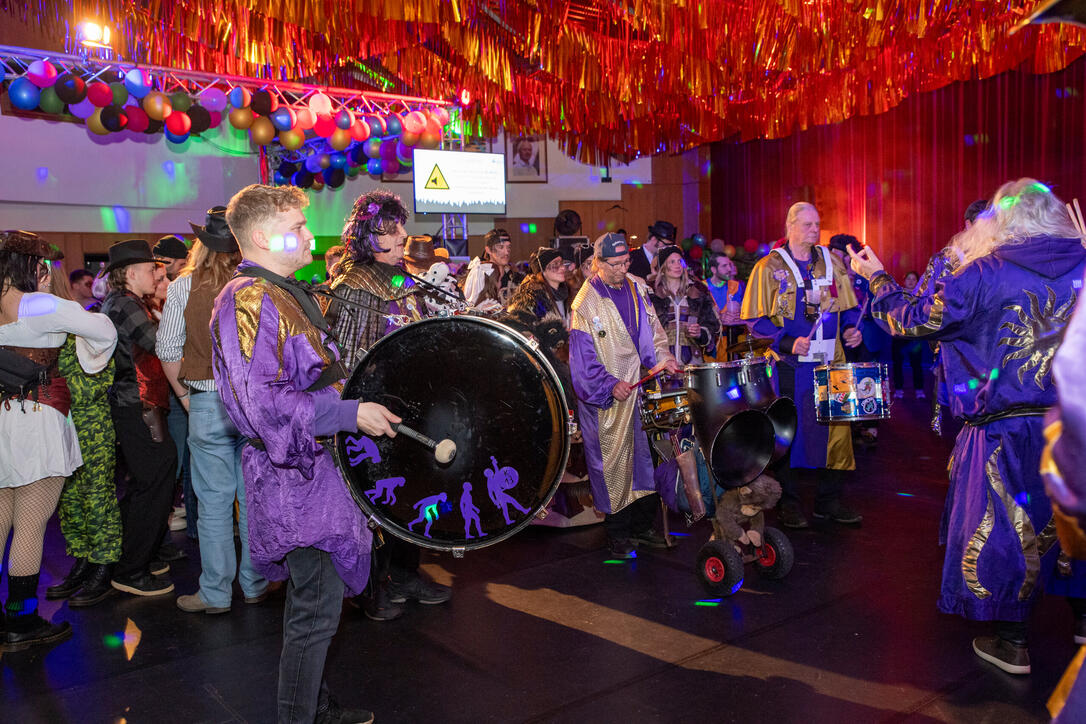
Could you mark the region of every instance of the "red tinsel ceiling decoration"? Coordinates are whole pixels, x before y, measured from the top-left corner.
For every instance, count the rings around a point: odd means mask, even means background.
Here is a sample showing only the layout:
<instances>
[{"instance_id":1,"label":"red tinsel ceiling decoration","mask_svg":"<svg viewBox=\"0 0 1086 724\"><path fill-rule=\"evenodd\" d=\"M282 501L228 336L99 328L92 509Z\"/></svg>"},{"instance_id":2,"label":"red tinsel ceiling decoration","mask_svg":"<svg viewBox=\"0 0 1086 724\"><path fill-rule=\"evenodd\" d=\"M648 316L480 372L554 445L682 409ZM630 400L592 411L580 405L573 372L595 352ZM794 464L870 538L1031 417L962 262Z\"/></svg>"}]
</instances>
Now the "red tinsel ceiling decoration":
<instances>
[{"instance_id":1,"label":"red tinsel ceiling decoration","mask_svg":"<svg viewBox=\"0 0 1086 724\"><path fill-rule=\"evenodd\" d=\"M592 163L681 150L719 139L778 138L813 125L835 123L855 115L886 112L911 94L933 90L954 81L987 77L1019 66L1038 74L1060 70L1086 50L1086 31L1062 25L1031 26L1012 36L1007 32L1039 5L1037 0L61 0L32 0L26 4L0 0L0 8L64 39L68 25L84 18L108 19L125 41L119 53L128 60L213 72L344 85L379 84L378 89L431 97L450 97L467 87L473 96L465 117L487 129L545 133L561 142L570 156Z\"/></svg>"}]
</instances>

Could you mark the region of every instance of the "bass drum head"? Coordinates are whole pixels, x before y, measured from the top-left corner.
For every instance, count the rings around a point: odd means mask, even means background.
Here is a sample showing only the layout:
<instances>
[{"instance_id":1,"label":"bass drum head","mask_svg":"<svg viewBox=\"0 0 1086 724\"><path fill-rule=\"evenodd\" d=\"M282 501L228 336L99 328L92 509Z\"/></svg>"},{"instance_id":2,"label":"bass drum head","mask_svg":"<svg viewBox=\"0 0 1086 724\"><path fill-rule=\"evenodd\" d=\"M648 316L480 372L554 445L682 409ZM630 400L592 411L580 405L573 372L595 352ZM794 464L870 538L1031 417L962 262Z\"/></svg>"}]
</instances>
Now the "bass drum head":
<instances>
[{"instance_id":1,"label":"bass drum head","mask_svg":"<svg viewBox=\"0 0 1086 724\"><path fill-rule=\"evenodd\" d=\"M438 464L433 450L401 433L394 438L342 432L336 436L336 460L358 505L392 535L430 549L448 550L481 548L507 538L526 526L548 502L559 484L569 451L568 411L560 381L546 359L523 337L505 325L483 318L461 316L423 320L397 330L375 343L350 374L342 398L381 403L402 419L403 424L440 443L447 438L456 444L456 454L448 464Z\"/></svg>"}]
</instances>

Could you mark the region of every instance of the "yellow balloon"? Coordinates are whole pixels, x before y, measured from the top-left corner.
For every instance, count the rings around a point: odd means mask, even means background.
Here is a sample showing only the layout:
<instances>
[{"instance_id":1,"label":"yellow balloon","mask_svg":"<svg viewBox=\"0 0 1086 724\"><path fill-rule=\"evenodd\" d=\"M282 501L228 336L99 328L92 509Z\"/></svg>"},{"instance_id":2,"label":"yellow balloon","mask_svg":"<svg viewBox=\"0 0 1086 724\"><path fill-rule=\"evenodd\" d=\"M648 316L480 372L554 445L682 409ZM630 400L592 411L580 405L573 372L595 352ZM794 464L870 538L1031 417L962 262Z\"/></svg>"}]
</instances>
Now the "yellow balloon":
<instances>
[{"instance_id":1,"label":"yellow balloon","mask_svg":"<svg viewBox=\"0 0 1086 724\"><path fill-rule=\"evenodd\" d=\"M161 92L154 91L147 94L142 103L143 109L151 119L162 121L172 113L172 105L169 99Z\"/></svg>"},{"instance_id":2,"label":"yellow balloon","mask_svg":"<svg viewBox=\"0 0 1086 724\"><path fill-rule=\"evenodd\" d=\"M101 116L102 108L97 108L86 120L86 126L95 134L104 136L109 134L111 132L101 123Z\"/></svg>"},{"instance_id":3,"label":"yellow balloon","mask_svg":"<svg viewBox=\"0 0 1086 724\"><path fill-rule=\"evenodd\" d=\"M280 132L279 137L279 143L285 148L289 150L295 150L301 147L304 142L304 133L300 131L290 130Z\"/></svg>"},{"instance_id":4,"label":"yellow balloon","mask_svg":"<svg viewBox=\"0 0 1086 724\"><path fill-rule=\"evenodd\" d=\"M352 141L352 136L350 130L337 128L337 130L333 133L329 139L329 145L334 149L338 151L344 150L349 146Z\"/></svg>"},{"instance_id":5,"label":"yellow balloon","mask_svg":"<svg viewBox=\"0 0 1086 724\"><path fill-rule=\"evenodd\" d=\"M262 116L255 119L249 129L251 138L254 144L259 145L266 145L274 140L276 134L276 130L273 123L267 118Z\"/></svg>"},{"instance_id":6,"label":"yellow balloon","mask_svg":"<svg viewBox=\"0 0 1086 724\"><path fill-rule=\"evenodd\" d=\"M237 129L242 130L250 128L254 121L254 113L247 107L232 110L229 114L229 119L232 126Z\"/></svg>"}]
</instances>

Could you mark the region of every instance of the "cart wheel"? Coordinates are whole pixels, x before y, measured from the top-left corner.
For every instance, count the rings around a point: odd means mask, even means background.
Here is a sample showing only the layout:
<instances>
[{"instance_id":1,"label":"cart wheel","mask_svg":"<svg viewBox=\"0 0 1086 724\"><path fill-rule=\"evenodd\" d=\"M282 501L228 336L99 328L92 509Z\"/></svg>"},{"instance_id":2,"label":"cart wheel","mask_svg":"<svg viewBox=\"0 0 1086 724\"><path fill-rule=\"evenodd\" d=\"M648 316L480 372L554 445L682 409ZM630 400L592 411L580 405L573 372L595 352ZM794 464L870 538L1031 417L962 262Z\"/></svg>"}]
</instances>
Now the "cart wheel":
<instances>
[{"instance_id":1,"label":"cart wheel","mask_svg":"<svg viewBox=\"0 0 1086 724\"><path fill-rule=\"evenodd\" d=\"M787 536L776 528L766 527L763 534L763 545L755 550L755 565L762 576L772 579L781 579L789 573L794 563L794 550Z\"/></svg>"},{"instance_id":2,"label":"cart wheel","mask_svg":"<svg viewBox=\"0 0 1086 724\"><path fill-rule=\"evenodd\" d=\"M744 572L742 556L728 541L712 540L703 546L699 552L697 560L697 573L700 581L710 593L720 596L730 596L739 590L744 581Z\"/></svg>"}]
</instances>

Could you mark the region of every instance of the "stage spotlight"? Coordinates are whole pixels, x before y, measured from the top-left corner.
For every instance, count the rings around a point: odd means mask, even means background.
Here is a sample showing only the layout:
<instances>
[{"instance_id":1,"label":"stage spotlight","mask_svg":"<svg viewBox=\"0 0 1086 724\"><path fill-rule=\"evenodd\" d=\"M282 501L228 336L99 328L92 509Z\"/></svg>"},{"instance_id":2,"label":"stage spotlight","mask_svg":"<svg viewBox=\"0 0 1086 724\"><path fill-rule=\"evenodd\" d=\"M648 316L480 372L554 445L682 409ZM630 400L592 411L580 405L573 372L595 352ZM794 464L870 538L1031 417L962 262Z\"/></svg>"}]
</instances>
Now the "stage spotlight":
<instances>
[{"instance_id":1,"label":"stage spotlight","mask_svg":"<svg viewBox=\"0 0 1086 724\"><path fill-rule=\"evenodd\" d=\"M78 43L89 48L106 49L111 49L111 31L108 26L89 21L85 21L77 25L77 30L76 39Z\"/></svg>"}]
</instances>

